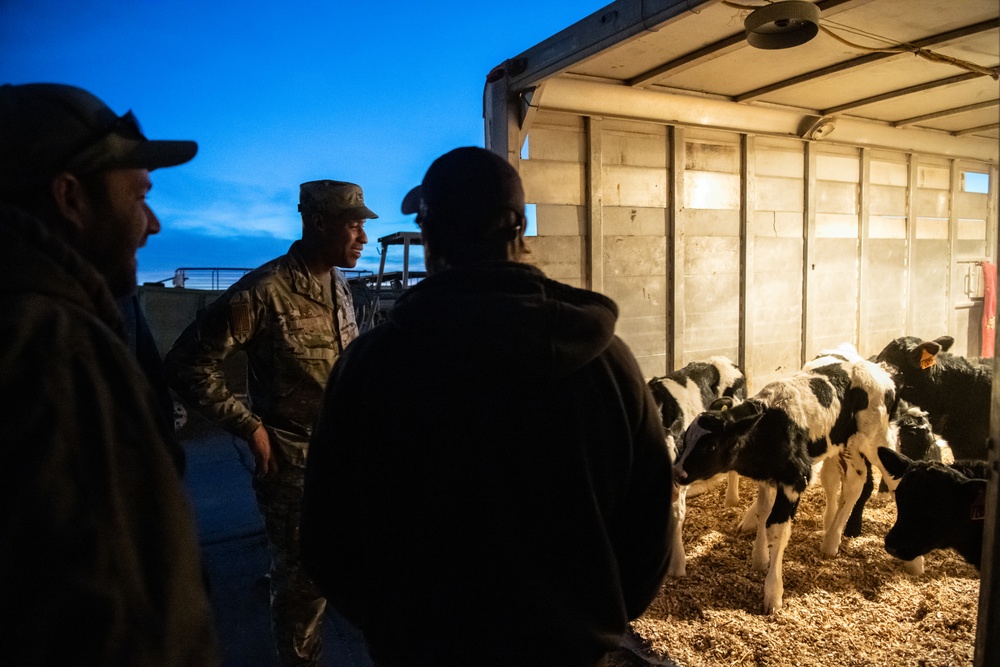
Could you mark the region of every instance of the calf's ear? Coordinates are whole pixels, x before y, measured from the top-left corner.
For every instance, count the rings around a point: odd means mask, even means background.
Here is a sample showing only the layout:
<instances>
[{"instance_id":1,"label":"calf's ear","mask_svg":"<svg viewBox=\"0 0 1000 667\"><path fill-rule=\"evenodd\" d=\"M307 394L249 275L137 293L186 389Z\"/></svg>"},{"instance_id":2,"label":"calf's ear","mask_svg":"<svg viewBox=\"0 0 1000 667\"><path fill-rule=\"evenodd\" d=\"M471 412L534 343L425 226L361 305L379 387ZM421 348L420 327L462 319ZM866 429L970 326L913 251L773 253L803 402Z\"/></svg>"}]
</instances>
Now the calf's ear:
<instances>
[{"instance_id":1,"label":"calf's ear","mask_svg":"<svg viewBox=\"0 0 1000 667\"><path fill-rule=\"evenodd\" d=\"M936 364L936 355L942 351L942 347L939 343L932 341L925 341L910 351L910 360L918 369L925 370Z\"/></svg>"},{"instance_id":2,"label":"calf's ear","mask_svg":"<svg viewBox=\"0 0 1000 667\"><path fill-rule=\"evenodd\" d=\"M737 437L741 437L749 433L763 416L763 412L754 412L749 415L735 420L726 425L727 434Z\"/></svg>"},{"instance_id":3,"label":"calf's ear","mask_svg":"<svg viewBox=\"0 0 1000 667\"><path fill-rule=\"evenodd\" d=\"M734 401L732 397L724 396L714 400L708 407L708 411L720 411L727 410L733 407Z\"/></svg>"},{"instance_id":4,"label":"calf's ear","mask_svg":"<svg viewBox=\"0 0 1000 667\"><path fill-rule=\"evenodd\" d=\"M877 453L879 458L887 473L895 479L901 479L906 470L913 461L909 458L887 447L879 446Z\"/></svg>"},{"instance_id":5,"label":"calf's ear","mask_svg":"<svg viewBox=\"0 0 1000 667\"><path fill-rule=\"evenodd\" d=\"M935 339L934 342L940 344L940 352L947 352L951 347L954 343L954 338L946 335L947 336L942 336Z\"/></svg>"}]
</instances>

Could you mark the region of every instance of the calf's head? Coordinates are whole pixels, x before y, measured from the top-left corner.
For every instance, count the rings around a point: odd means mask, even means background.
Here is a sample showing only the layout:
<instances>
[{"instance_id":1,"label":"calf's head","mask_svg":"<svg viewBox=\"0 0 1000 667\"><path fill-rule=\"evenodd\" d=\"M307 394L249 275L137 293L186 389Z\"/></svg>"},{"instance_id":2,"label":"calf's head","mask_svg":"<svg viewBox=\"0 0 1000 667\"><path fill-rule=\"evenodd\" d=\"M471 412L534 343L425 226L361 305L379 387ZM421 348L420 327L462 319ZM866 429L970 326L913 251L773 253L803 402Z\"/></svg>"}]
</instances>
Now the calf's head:
<instances>
[{"instance_id":1,"label":"calf's head","mask_svg":"<svg viewBox=\"0 0 1000 667\"><path fill-rule=\"evenodd\" d=\"M907 386L916 386L925 372L936 363L938 354L945 352L954 344L954 338L947 336L943 336L931 341L924 341L919 338L911 336L904 336L891 341L876 357L876 361L890 365L899 371L899 375L894 378L900 383L900 387Z\"/></svg>"},{"instance_id":2,"label":"calf's head","mask_svg":"<svg viewBox=\"0 0 1000 667\"><path fill-rule=\"evenodd\" d=\"M888 473L900 481L895 491L897 521L885 536L885 548L889 554L902 560L912 560L933 550L954 547L958 544L958 533L970 520L970 511L986 482L982 480L971 480L941 463L925 461L916 462L887 448L879 447L878 454Z\"/></svg>"},{"instance_id":3,"label":"calf's head","mask_svg":"<svg viewBox=\"0 0 1000 667\"><path fill-rule=\"evenodd\" d=\"M730 409L723 404L722 409L711 409L698 416L685 431L679 448L674 477L677 482L683 484L710 478L719 473L731 470L741 444L762 416L762 406L749 400Z\"/></svg>"},{"instance_id":4,"label":"calf's head","mask_svg":"<svg viewBox=\"0 0 1000 667\"><path fill-rule=\"evenodd\" d=\"M901 413L894 421L898 431L898 451L911 460L925 460L942 461L941 448L938 444L938 440L933 431L926 412L915 406L910 406L907 410Z\"/></svg>"}]
</instances>

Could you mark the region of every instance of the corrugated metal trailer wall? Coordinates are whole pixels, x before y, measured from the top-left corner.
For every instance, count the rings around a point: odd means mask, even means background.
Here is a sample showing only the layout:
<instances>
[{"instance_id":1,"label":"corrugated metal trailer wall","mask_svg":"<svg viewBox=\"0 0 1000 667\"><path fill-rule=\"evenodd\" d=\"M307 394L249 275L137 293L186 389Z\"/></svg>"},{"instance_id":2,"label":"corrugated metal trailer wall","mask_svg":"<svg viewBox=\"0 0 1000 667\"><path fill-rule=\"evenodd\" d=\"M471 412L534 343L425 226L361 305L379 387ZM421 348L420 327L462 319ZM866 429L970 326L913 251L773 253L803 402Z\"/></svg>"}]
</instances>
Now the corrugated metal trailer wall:
<instances>
[{"instance_id":1,"label":"corrugated metal trailer wall","mask_svg":"<svg viewBox=\"0 0 1000 667\"><path fill-rule=\"evenodd\" d=\"M882 150L651 123L605 119L541 110L534 116L519 166L529 203L534 204L538 235L529 239L530 259L554 278L599 291L618 301L621 311L618 332L632 348L646 376L660 375L695 360L722 353L744 364L753 388L794 371L820 350L851 341L865 356L875 354L891 339L905 334L931 338L946 334L956 337L953 353L979 355L982 284L981 261L994 259L996 216L987 193L966 191L968 173L987 174L994 189L998 174L989 164Z\"/></svg>"},{"instance_id":2,"label":"corrugated metal trailer wall","mask_svg":"<svg viewBox=\"0 0 1000 667\"><path fill-rule=\"evenodd\" d=\"M667 327L672 315L668 290L669 224L670 144L666 127L649 124L605 121L557 114L544 114L544 121L533 125L529 141L531 158L520 163L528 201L535 204L538 236L528 240L533 260L552 277L574 285L593 288L613 298L622 309L617 331L628 342L645 370L665 367L670 338Z\"/></svg>"},{"instance_id":3,"label":"corrugated metal trailer wall","mask_svg":"<svg viewBox=\"0 0 1000 667\"><path fill-rule=\"evenodd\" d=\"M747 269L750 300L746 361L755 368L754 385L759 386L799 368L802 355L802 342L804 303L802 287L802 265L805 249L802 235L805 206L805 167L801 142L749 137L747 151L752 158L747 161L747 201L752 202L752 215L747 215L747 261L753 263Z\"/></svg>"},{"instance_id":4,"label":"corrugated metal trailer wall","mask_svg":"<svg viewBox=\"0 0 1000 667\"><path fill-rule=\"evenodd\" d=\"M673 211L676 217L675 240L677 250L674 291L681 324L676 328L674 364L680 366L718 353L735 359L739 356L741 319L741 240L740 137L736 134L703 130L674 129L677 206Z\"/></svg>"},{"instance_id":5,"label":"corrugated metal trailer wall","mask_svg":"<svg viewBox=\"0 0 1000 667\"><path fill-rule=\"evenodd\" d=\"M753 266L750 292L752 317L746 358L755 369L754 384L758 386L798 369L801 364L804 312L803 282L805 187L805 167L803 145L799 142L756 137L750 139L747 183L751 184L753 211L748 217L748 258L752 258Z\"/></svg>"},{"instance_id":6,"label":"corrugated metal trailer wall","mask_svg":"<svg viewBox=\"0 0 1000 667\"><path fill-rule=\"evenodd\" d=\"M907 223L908 201L909 161L905 155L872 152L867 167L867 242L863 249L865 262L863 267L867 288L864 292L859 345L859 349L876 351L887 341L910 329L907 318L907 295L910 291L907 281L907 229L913 227Z\"/></svg>"}]
</instances>

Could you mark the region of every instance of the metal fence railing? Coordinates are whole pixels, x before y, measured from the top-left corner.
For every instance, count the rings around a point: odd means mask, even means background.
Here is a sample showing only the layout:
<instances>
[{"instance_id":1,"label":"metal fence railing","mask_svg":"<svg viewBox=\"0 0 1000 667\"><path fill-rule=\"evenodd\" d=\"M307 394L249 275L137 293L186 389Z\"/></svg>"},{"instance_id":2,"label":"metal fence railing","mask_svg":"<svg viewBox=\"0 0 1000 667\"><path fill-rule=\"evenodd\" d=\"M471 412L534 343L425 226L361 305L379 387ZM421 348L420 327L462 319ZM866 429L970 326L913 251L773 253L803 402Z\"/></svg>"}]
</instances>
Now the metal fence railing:
<instances>
[{"instance_id":1,"label":"metal fence railing","mask_svg":"<svg viewBox=\"0 0 1000 667\"><path fill-rule=\"evenodd\" d=\"M252 270L248 268L196 268L187 267L176 269L172 281L174 287L208 290L225 290L244 275Z\"/></svg>"},{"instance_id":2,"label":"metal fence railing","mask_svg":"<svg viewBox=\"0 0 1000 667\"><path fill-rule=\"evenodd\" d=\"M199 268L186 267L176 269L172 278L168 278L157 282L163 284L170 282L173 287L181 287L191 289L221 291L226 289L253 269L247 268ZM338 269L347 280L352 281L372 276L373 272L369 270L357 269Z\"/></svg>"}]
</instances>

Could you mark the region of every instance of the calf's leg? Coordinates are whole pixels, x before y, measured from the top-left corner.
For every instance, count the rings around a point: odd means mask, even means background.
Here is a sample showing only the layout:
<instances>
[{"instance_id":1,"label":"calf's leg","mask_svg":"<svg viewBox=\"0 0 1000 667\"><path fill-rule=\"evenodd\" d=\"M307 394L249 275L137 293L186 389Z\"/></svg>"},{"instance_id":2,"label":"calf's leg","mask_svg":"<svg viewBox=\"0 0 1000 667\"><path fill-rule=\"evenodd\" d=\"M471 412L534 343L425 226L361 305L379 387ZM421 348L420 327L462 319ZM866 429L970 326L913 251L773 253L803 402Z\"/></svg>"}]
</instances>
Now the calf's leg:
<instances>
[{"instance_id":1,"label":"calf's leg","mask_svg":"<svg viewBox=\"0 0 1000 667\"><path fill-rule=\"evenodd\" d=\"M763 572L767 571L769 558L767 529L769 517L773 510L777 495L777 488L771 484L760 483L758 489L758 499L756 504L758 511L756 516L757 522L757 532L751 556L751 565L754 570Z\"/></svg>"},{"instance_id":2,"label":"calf's leg","mask_svg":"<svg viewBox=\"0 0 1000 667\"><path fill-rule=\"evenodd\" d=\"M861 495L866 478L864 460L860 453L851 447L851 440L849 439L846 451L841 455L846 465L846 471L842 480L841 495L836 515L832 524L825 532L821 552L826 557L834 557L838 553L840 545L848 519Z\"/></svg>"},{"instance_id":3,"label":"calf's leg","mask_svg":"<svg viewBox=\"0 0 1000 667\"><path fill-rule=\"evenodd\" d=\"M782 485L777 491L773 507L767 521L767 540L769 544L770 556L767 574L765 578L763 608L765 614L770 614L782 608L783 604L783 584L782 571L783 555L789 540L792 522L800 496L794 489Z\"/></svg>"},{"instance_id":4,"label":"calf's leg","mask_svg":"<svg viewBox=\"0 0 1000 667\"><path fill-rule=\"evenodd\" d=\"M783 607L783 590L782 567L783 555L789 539L791 527L790 520L786 522L772 525L767 529L768 535L768 540L771 544L770 553L770 561L764 585L764 591L763 610L765 614L771 614Z\"/></svg>"},{"instance_id":5,"label":"calf's leg","mask_svg":"<svg viewBox=\"0 0 1000 667\"><path fill-rule=\"evenodd\" d=\"M819 474L821 484L824 490L826 503L823 518L823 530L825 534L829 531L835 520L842 483L842 474L839 459L831 456L822 462Z\"/></svg>"},{"instance_id":6,"label":"calf's leg","mask_svg":"<svg viewBox=\"0 0 1000 667\"><path fill-rule=\"evenodd\" d=\"M766 489L771 486L764 482L758 482L758 492L754 503L750 505L741 520L737 525L737 532L742 534L754 531L758 525L759 516L766 516L771 510L771 506L773 503L773 498Z\"/></svg>"},{"instance_id":7,"label":"calf's leg","mask_svg":"<svg viewBox=\"0 0 1000 667\"><path fill-rule=\"evenodd\" d=\"M686 516L686 504L687 486L680 486L678 498L673 502L672 507L673 522L671 538L672 549L667 571L667 576L678 577L686 576L686 556L683 542L682 529Z\"/></svg>"},{"instance_id":8,"label":"calf's leg","mask_svg":"<svg viewBox=\"0 0 1000 667\"><path fill-rule=\"evenodd\" d=\"M724 506L728 508L737 507L739 504L739 474L734 471L729 471L727 477L727 488Z\"/></svg>"},{"instance_id":9,"label":"calf's leg","mask_svg":"<svg viewBox=\"0 0 1000 667\"><path fill-rule=\"evenodd\" d=\"M849 537L856 537L861 535L862 527L863 510L874 489L872 468L869 461L865 458L864 462L866 467L866 479L858 499L844 529L844 536Z\"/></svg>"},{"instance_id":10,"label":"calf's leg","mask_svg":"<svg viewBox=\"0 0 1000 667\"><path fill-rule=\"evenodd\" d=\"M918 576L924 574L924 556L919 556L911 561L903 561L904 568L909 574Z\"/></svg>"}]
</instances>

